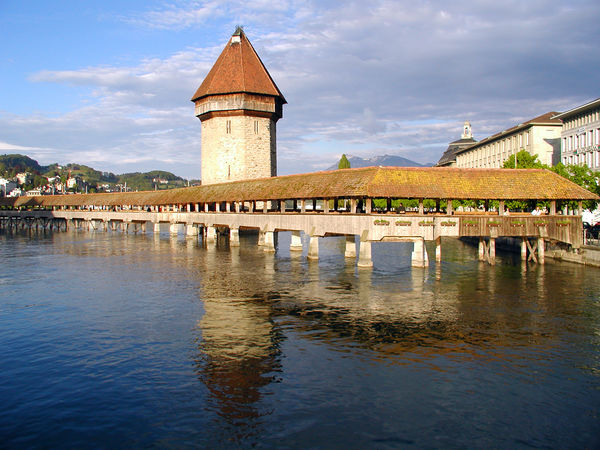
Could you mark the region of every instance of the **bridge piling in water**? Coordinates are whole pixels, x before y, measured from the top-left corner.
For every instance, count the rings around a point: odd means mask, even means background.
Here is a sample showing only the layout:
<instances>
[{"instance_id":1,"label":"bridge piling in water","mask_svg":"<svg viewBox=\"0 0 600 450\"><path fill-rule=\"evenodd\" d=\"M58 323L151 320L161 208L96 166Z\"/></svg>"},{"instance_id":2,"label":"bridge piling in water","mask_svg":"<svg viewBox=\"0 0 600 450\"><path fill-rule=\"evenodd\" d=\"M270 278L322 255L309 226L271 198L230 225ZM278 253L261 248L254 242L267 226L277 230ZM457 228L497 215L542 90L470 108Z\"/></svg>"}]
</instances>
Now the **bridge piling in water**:
<instances>
[{"instance_id":1,"label":"bridge piling in water","mask_svg":"<svg viewBox=\"0 0 600 450\"><path fill-rule=\"evenodd\" d=\"M428 256L426 248L424 244L424 238L418 238L413 240L413 250L411 256L411 263L412 267L422 267L420 268L428 267L429 263Z\"/></svg>"},{"instance_id":2,"label":"bridge piling in water","mask_svg":"<svg viewBox=\"0 0 600 450\"><path fill-rule=\"evenodd\" d=\"M301 232L299 231L292 231L291 234L290 251L302 251L303 247L301 237Z\"/></svg>"},{"instance_id":3,"label":"bridge piling in water","mask_svg":"<svg viewBox=\"0 0 600 450\"><path fill-rule=\"evenodd\" d=\"M307 258L311 260L318 260L319 256L319 236L315 236L311 235L310 237Z\"/></svg>"},{"instance_id":4,"label":"bridge piling in water","mask_svg":"<svg viewBox=\"0 0 600 450\"><path fill-rule=\"evenodd\" d=\"M349 235L345 236L345 244L346 242L344 256L347 258L356 258L356 239L355 235L347 236Z\"/></svg>"}]
</instances>

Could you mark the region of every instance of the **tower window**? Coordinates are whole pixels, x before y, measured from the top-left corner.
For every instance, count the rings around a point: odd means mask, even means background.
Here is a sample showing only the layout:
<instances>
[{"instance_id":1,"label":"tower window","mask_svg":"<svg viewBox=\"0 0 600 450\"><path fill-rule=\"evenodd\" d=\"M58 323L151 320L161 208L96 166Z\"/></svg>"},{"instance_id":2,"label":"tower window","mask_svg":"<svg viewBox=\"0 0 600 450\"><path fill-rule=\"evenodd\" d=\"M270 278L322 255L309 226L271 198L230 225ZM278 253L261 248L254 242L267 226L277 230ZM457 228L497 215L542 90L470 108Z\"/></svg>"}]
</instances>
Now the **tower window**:
<instances>
[{"instance_id":1,"label":"tower window","mask_svg":"<svg viewBox=\"0 0 600 450\"><path fill-rule=\"evenodd\" d=\"M231 133L231 122L232 121L228 120L226 122L226 133L229 134Z\"/></svg>"},{"instance_id":2,"label":"tower window","mask_svg":"<svg viewBox=\"0 0 600 450\"><path fill-rule=\"evenodd\" d=\"M256 119L254 122L254 133L257 134L258 134L259 130L259 123Z\"/></svg>"}]
</instances>

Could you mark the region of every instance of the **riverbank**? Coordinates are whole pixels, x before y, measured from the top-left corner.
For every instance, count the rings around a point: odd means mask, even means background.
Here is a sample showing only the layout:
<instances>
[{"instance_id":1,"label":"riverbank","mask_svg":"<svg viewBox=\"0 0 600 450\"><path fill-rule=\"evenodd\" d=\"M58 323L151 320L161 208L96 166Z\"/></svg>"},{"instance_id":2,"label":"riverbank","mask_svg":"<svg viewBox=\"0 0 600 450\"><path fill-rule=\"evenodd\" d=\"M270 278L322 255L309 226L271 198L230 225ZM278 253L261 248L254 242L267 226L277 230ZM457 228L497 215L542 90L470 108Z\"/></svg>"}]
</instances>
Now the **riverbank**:
<instances>
[{"instance_id":1,"label":"riverbank","mask_svg":"<svg viewBox=\"0 0 600 450\"><path fill-rule=\"evenodd\" d=\"M593 245L585 245L577 249L568 248L566 246L555 243L547 242L545 252L545 258L551 258L560 261L566 261L578 264L587 265L595 267L600 267L600 247ZM518 253L521 251L521 239L513 238L499 238L496 244L498 249Z\"/></svg>"},{"instance_id":2,"label":"riverbank","mask_svg":"<svg viewBox=\"0 0 600 450\"><path fill-rule=\"evenodd\" d=\"M561 249L551 249L547 250L545 256L558 260L571 262L579 264L587 265L596 267L600 267L600 248L596 246L585 245L576 251Z\"/></svg>"}]
</instances>

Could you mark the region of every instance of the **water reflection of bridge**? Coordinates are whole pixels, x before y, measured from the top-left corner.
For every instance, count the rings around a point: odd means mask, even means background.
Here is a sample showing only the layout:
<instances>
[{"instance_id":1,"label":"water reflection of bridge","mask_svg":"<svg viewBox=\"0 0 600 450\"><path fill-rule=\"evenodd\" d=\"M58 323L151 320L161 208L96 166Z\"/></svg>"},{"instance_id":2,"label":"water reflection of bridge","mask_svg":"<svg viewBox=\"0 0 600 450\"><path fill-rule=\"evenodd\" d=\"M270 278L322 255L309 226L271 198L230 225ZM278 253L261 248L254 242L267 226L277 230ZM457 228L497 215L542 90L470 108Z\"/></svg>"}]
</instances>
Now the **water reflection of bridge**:
<instances>
[{"instance_id":1,"label":"water reflection of bridge","mask_svg":"<svg viewBox=\"0 0 600 450\"><path fill-rule=\"evenodd\" d=\"M205 313L198 323L198 354L196 365L199 378L208 388L212 408L217 412L227 431L234 437L259 435L266 416L271 414L269 396L281 388L277 384L290 361L283 357L293 349L316 345L339 354L357 354L387 364L403 364L417 362L437 371L453 370L452 360L475 364L480 360L496 360L518 372L520 354L513 349L527 345L537 351L560 345L561 328L554 329L546 316L554 316L556 310L573 313L582 305L556 290L556 285L567 285L573 273L561 273L552 266L522 264L493 266L469 261L472 249L459 243L449 243L446 254L449 260L439 270L408 270L385 276L379 272L356 270L353 265L333 258L337 245L322 247L323 265L310 264L295 255L279 258L271 253L258 252L253 246L256 236L242 236L240 248L208 246L198 249L195 241L187 240L186 246L203 253L203 258L193 258L202 266L199 296L203 299ZM327 240L344 246L344 239L339 237ZM570 270L581 273L582 267L574 266ZM319 367L306 368L318 372Z\"/></svg>"}]
</instances>

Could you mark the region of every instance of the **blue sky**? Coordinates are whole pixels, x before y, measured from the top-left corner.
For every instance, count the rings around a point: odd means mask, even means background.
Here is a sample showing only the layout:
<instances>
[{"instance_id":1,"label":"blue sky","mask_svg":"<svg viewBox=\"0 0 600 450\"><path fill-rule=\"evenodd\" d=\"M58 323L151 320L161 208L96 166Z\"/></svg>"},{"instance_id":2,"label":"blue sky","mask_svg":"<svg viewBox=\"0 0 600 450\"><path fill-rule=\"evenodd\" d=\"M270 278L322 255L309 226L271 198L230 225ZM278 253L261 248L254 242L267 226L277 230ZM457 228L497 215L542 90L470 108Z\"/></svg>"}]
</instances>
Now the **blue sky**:
<instances>
[{"instance_id":1,"label":"blue sky","mask_svg":"<svg viewBox=\"0 0 600 450\"><path fill-rule=\"evenodd\" d=\"M549 111L568 109L599 97L600 4L595 0L543 1L369 1L124 1L0 1L0 153L24 153L44 164L75 162L118 173L162 169L193 179L200 175L200 124L189 100L236 27L240 23L288 101L278 125L278 173L285 174L324 169L337 161L342 153L366 157L391 153L423 163L436 162L450 142L460 137L463 120L470 120L477 140Z\"/></svg>"}]
</instances>

